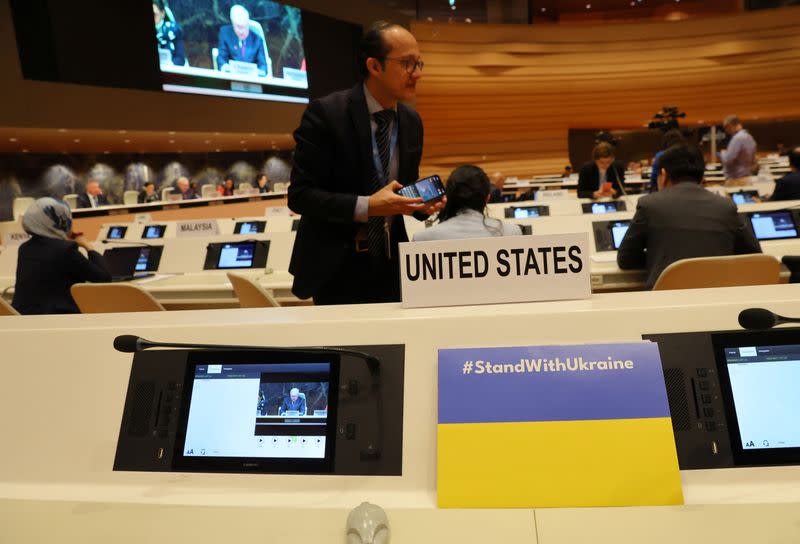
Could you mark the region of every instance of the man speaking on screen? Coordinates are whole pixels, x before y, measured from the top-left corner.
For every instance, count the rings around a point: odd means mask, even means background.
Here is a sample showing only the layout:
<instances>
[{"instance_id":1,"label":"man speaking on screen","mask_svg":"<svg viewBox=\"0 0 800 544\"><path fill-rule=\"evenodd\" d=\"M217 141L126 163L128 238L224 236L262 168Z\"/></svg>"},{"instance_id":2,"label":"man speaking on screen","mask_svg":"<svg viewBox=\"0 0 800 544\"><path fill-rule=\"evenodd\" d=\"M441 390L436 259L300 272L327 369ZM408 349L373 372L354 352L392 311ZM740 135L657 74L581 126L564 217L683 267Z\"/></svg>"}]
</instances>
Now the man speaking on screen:
<instances>
[{"instance_id":1,"label":"man speaking on screen","mask_svg":"<svg viewBox=\"0 0 800 544\"><path fill-rule=\"evenodd\" d=\"M231 8L230 13L231 25L227 25L220 28L218 42L218 53L217 62L221 71L227 72L231 70L229 61L237 61L256 65L260 76L267 76L266 46L264 39L251 30L251 22L249 13L245 7L235 3Z\"/></svg>"},{"instance_id":2,"label":"man speaking on screen","mask_svg":"<svg viewBox=\"0 0 800 544\"><path fill-rule=\"evenodd\" d=\"M296 150L288 196L289 207L301 216L289 270L294 276L293 293L301 299L313 297L315 304L342 304L400 301L398 243L409 241L401 215L413 214L420 220L442 208L443 201L424 206L421 198L407 198L396 194L397 189L417 181L423 145L423 128L419 114L401 102L414 99L424 64L415 37L400 25L378 21L362 38L359 54L359 66L363 80L350 90L337 92L310 103L295 134Z\"/></svg>"}]
</instances>

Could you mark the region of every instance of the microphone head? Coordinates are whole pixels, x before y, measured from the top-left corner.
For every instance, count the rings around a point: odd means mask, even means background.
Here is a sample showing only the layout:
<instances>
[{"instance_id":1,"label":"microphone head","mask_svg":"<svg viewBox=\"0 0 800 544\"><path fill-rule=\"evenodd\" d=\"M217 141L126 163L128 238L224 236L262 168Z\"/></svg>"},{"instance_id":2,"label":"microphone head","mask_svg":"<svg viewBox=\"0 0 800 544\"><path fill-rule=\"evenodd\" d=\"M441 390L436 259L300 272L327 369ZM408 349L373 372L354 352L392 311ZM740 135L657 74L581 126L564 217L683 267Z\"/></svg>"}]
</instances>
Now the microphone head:
<instances>
[{"instance_id":1,"label":"microphone head","mask_svg":"<svg viewBox=\"0 0 800 544\"><path fill-rule=\"evenodd\" d=\"M133 335L120 335L115 338L113 343L115 350L125 353L134 353L140 350L139 343L140 337Z\"/></svg>"},{"instance_id":2,"label":"microphone head","mask_svg":"<svg viewBox=\"0 0 800 544\"><path fill-rule=\"evenodd\" d=\"M762 330L769 329L778 324L778 316L769 310L761 308L750 308L741 311L738 317L738 322L743 328L751 330Z\"/></svg>"}]
</instances>

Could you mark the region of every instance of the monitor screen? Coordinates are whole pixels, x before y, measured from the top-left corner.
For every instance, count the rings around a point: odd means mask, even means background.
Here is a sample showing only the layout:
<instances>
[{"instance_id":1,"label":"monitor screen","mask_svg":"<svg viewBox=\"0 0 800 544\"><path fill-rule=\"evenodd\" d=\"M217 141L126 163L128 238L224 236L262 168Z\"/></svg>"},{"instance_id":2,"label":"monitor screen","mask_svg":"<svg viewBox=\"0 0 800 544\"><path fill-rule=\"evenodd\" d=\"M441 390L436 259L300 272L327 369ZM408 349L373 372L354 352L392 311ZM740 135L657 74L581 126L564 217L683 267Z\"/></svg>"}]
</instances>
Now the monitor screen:
<instances>
[{"instance_id":1,"label":"monitor screen","mask_svg":"<svg viewBox=\"0 0 800 544\"><path fill-rule=\"evenodd\" d=\"M217 268L221 269L244 268L252 268L255 251L255 242L244 242L242 243L224 243L221 247L217 264Z\"/></svg>"},{"instance_id":2,"label":"monitor screen","mask_svg":"<svg viewBox=\"0 0 800 544\"><path fill-rule=\"evenodd\" d=\"M331 400L332 368L331 363L251 364L220 364L195 364L182 451L184 457L255 458L268 459L323 459L329 456L333 446L330 429L335 424L328 417Z\"/></svg>"},{"instance_id":3,"label":"monitor screen","mask_svg":"<svg viewBox=\"0 0 800 544\"><path fill-rule=\"evenodd\" d=\"M750 214L750 221L757 240L767 240L787 238L798 238L798 232L795 224L790 212L784 211L778 211L774 212L762 212Z\"/></svg>"},{"instance_id":4,"label":"monitor screen","mask_svg":"<svg viewBox=\"0 0 800 544\"><path fill-rule=\"evenodd\" d=\"M520 207L518 208L514 208L514 218L519 219L540 217L540 212L539 208L535 207Z\"/></svg>"},{"instance_id":5,"label":"monitor screen","mask_svg":"<svg viewBox=\"0 0 800 544\"><path fill-rule=\"evenodd\" d=\"M292 222L291 230L293 231L297 231L299 227L300 220L298 219L294 219Z\"/></svg>"},{"instance_id":6,"label":"monitor screen","mask_svg":"<svg viewBox=\"0 0 800 544\"><path fill-rule=\"evenodd\" d=\"M143 247L140 252L135 266L135 272L142 272L147 271L150 254L150 247Z\"/></svg>"},{"instance_id":7,"label":"monitor screen","mask_svg":"<svg viewBox=\"0 0 800 544\"><path fill-rule=\"evenodd\" d=\"M614 250L618 250L626 234L630 224L630 221L620 221L616 222L611 222L609 226L612 234L613 246Z\"/></svg>"},{"instance_id":8,"label":"monitor screen","mask_svg":"<svg viewBox=\"0 0 800 544\"><path fill-rule=\"evenodd\" d=\"M147 239L158 239L163 238L166 229L166 225L149 225L144 228L142 238Z\"/></svg>"},{"instance_id":9,"label":"monitor screen","mask_svg":"<svg viewBox=\"0 0 800 544\"><path fill-rule=\"evenodd\" d=\"M108 228L107 239L122 239L125 237L127 230L127 226L112 226Z\"/></svg>"},{"instance_id":10,"label":"monitor screen","mask_svg":"<svg viewBox=\"0 0 800 544\"><path fill-rule=\"evenodd\" d=\"M752 203L758 202L756 199L759 194L755 191L740 191L742 192L730 193L730 195L734 203L738 205Z\"/></svg>"},{"instance_id":11,"label":"monitor screen","mask_svg":"<svg viewBox=\"0 0 800 544\"><path fill-rule=\"evenodd\" d=\"M166 91L300 103L308 103L308 85L301 10L296 7L268 0L239 0L235 2L212 0L171 0L162 12L154 7L156 23L154 28L163 87Z\"/></svg>"},{"instance_id":12,"label":"monitor screen","mask_svg":"<svg viewBox=\"0 0 800 544\"><path fill-rule=\"evenodd\" d=\"M266 221L243 221L241 222L237 222L234 229L234 234L249 234L264 233L266 226Z\"/></svg>"},{"instance_id":13,"label":"monitor screen","mask_svg":"<svg viewBox=\"0 0 800 544\"><path fill-rule=\"evenodd\" d=\"M800 345L765 345L757 346L725 347L724 353L733 404L739 431L739 446L744 450L786 448L800 448L800 402Z\"/></svg>"},{"instance_id":14,"label":"monitor screen","mask_svg":"<svg viewBox=\"0 0 800 544\"><path fill-rule=\"evenodd\" d=\"M591 204L591 214L598 214L613 213L618 211L617 204L614 202L596 202Z\"/></svg>"}]
</instances>

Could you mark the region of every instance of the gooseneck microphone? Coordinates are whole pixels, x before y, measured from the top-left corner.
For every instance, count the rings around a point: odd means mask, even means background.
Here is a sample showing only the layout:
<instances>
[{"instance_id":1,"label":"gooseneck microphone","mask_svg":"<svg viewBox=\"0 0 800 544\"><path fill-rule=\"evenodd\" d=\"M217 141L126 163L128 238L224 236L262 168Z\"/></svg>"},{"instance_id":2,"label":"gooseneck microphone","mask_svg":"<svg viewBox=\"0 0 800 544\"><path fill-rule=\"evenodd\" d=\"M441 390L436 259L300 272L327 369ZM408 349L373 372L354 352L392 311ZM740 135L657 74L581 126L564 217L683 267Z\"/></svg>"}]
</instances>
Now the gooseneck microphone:
<instances>
[{"instance_id":1,"label":"gooseneck microphone","mask_svg":"<svg viewBox=\"0 0 800 544\"><path fill-rule=\"evenodd\" d=\"M292 352L301 351L324 355L324 354L337 353L354 357L363 360L367 367L371 376L372 390L375 397L378 424L375 443L370 443L367 448L360 452L361 461L374 461L380 459L383 442L383 398L380 392L381 385L380 374L380 363L379 359L364 352L334 347L291 347L255 346L199 344L193 344L151 341L135 335L119 335L113 340L113 345L116 350L123 353L134 353L153 348L205 349L212 350L267 350L281 352ZM350 395L355 396L359 389L355 382L348 385L346 389Z\"/></svg>"},{"instance_id":2,"label":"gooseneck microphone","mask_svg":"<svg viewBox=\"0 0 800 544\"><path fill-rule=\"evenodd\" d=\"M751 308L741 311L738 317L738 322L744 329L753 330L766 330L785 323L800 323L800 318L795 318L787 317L776 314L769 310L762 308Z\"/></svg>"}]
</instances>

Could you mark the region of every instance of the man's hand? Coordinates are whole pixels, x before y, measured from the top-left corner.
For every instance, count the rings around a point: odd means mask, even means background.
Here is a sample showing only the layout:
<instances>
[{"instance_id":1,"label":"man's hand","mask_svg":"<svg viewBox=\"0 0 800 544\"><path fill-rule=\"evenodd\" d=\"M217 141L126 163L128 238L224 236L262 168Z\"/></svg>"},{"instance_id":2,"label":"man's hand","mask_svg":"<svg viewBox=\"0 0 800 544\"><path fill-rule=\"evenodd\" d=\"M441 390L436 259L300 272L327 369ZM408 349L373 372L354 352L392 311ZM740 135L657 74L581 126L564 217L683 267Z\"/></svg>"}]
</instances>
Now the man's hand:
<instances>
[{"instance_id":1,"label":"man's hand","mask_svg":"<svg viewBox=\"0 0 800 544\"><path fill-rule=\"evenodd\" d=\"M410 215L418 211L424 212L429 206L422 205L422 198L409 198L394 193L403 187L397 180L391 182L369 197L368 208L368 217L400 215Z\"/></svg>"}]
</instances>

